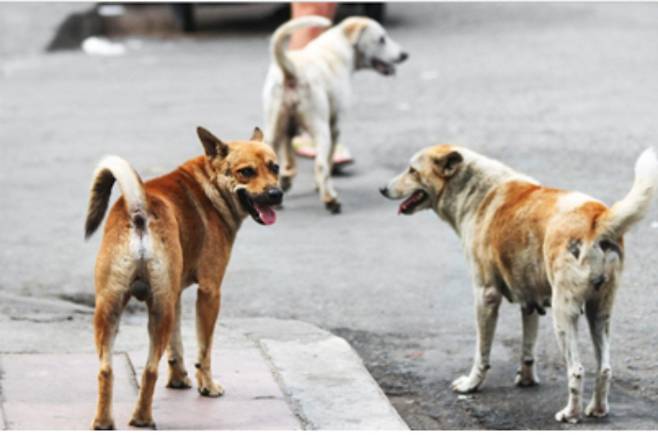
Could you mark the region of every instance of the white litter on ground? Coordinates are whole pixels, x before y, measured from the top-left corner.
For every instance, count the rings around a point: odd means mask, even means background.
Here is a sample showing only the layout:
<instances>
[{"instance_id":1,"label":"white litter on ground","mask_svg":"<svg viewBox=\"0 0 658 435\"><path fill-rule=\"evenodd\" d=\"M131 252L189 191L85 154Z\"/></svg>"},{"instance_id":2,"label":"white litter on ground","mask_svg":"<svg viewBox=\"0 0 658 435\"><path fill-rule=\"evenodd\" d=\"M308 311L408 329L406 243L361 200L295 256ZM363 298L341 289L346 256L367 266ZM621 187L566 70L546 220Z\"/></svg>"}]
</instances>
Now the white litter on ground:
<instances>
[{"instance_id":1,"label":"white litter on ground","mask_svg":"<svg viewBox=\"0 0 658 435\"><path fill-rule=\"evenodd\" d=\"M113 42L105 38L92 36L85 39L82 43L82 49L86 54L98 56L116 56L125 54L126 50L125 46L122 44Z\"/></svg>"},{"instance_id":2,"label":"white litter on ground","mask_svg":"<svg viewBox=\"0 0 658 435\"><path fill-rule=\"evenodd\" d=\"M104 16L110 17L119 16L123 15L125 12L125 8L121 5L103 5L98 8L99 15Z\"/></svg>"}]
</instances>

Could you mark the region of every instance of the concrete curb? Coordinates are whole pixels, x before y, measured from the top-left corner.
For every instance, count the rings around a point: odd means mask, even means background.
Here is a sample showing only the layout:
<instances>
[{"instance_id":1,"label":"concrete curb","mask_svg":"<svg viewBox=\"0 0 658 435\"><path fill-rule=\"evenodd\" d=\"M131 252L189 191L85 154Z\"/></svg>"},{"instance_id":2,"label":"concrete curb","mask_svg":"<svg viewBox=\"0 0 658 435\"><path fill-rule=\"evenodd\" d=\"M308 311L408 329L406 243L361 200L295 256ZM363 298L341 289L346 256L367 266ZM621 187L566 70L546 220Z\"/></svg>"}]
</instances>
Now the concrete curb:
<instances>
[{"instance_id":1,"label":"concrete curb","mask_svg":"<svg viewBox=\"0 0 658 435\"><path fill-rule=\"evenodd\" d=\"M154 404L158 420L165 429L198 429L297 428L327 430L409 430L365 367L357 354L345 340L306 322L268 318L221 319L216 332L213 361L220 382L228 387L226 397L220 401L200 400L195 392L187 393L165 389L163 383L158 384ZM21 320L4 322L7 352L0 352L1 373L0 384L0 403L0 427L29 428L85 428L93 412L97 360L91 349L92 339L88 311L68 302L38 300L34 298L14 297L11 302L21 305L19 312L40 310L58 316L65 312L72 319L58 324ZM134 386L139 379L148 346L145 331L146 317L140 314L123 320L115 349L115 360L118 376L120 366L118 356L122 355L133 369L124 374L124 388L116 392L117 424L126 423L136 394ZM184 321L182 329L188 367L193 366L195 335L193 322ZM57 374L62 364L78 368L64 378L58 374L49 389L36 395L29 386ZM64 408L58 402L62 390L75 397L76 406ZM35 420L30 411L34 406L41 407L41 416ZM188 419L177 418L175 410L184 409ZM166 364L160 363L161 376L165 379ZM30 376L21 376L22 370L29 370Z\"/></svg>"},{"instance_id":2,"label":"concrete curb","mask_svg":"<svg viewBox=\"0 0 658 435\"><path fill-rule=\"evenodd\" d=\"M0 302L4 304L11 304L15 306L23 306L29 308L30 311L35 312L51 312L77 314L93 314L94 310L93 308L60 299L44 298L21 296L13 294L0 290Z\"/></svg>"},{"instance_id":3,"label":"concrete curb","mask_svg":"<svg viewBox=\"0 0 658 435\"><path fill-rule=\"evenodd\" d=\"M264 319L246 319L227 322L227 326L242 329L259 344L294 411L303 423L305 429L322 430L405 430L409 429L365 367L361 359L345 340L305 322L290 320Z\"/></svg>"}]
</instances>

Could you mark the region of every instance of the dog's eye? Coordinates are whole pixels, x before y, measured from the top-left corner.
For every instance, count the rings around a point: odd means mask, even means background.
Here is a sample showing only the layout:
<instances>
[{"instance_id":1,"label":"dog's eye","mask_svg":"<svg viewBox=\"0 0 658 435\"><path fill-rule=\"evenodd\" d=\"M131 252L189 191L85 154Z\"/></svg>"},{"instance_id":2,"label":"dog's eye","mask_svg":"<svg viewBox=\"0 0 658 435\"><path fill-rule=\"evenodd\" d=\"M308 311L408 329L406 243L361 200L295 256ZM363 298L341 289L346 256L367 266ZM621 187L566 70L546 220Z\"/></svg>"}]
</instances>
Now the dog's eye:
<instances>
[{"instance_id":1,"label":"dog's eye","mask_svg":"<svg viewBox=\"0 0 658 435\"><path fill-rule=\"evenodd\" d=\"M254 176L255 174L256 176L256 172L253 168L249 167L246 167L238 170L239 174L246 178L249 178Z\"/></svg>"},{"instance_id":2,"label":"dog's eye","mask_svg":"<svg viewBox=\"0 0 658 435\"><path fill-rule=\"evenodd\" d=\"M276 175L280 174L279 173L279 165L275 163L272 163L270 167L271 171Z\"/></svg>"},{"instance_id":3,"label":"dog's eye","mask_svg":"<svg viewBox=\"0 0 658 435\"><path fill-rule=\"evenodd\" d=\"M381 45L385 44L386 40L385 36L381 36L379 40L379 44L381 44Z\"/></svg>"},{"instance_id":4,"label":"dog's eye","mask_svg":"<svg viewBox=\"0 0 658 435\"><path fill-rule=\"evenodd\" d=\"M411 168L410 166L408 171L410 175L416 175L418 173L416 169L412 167Z\"/></svg>"}]
</instances>

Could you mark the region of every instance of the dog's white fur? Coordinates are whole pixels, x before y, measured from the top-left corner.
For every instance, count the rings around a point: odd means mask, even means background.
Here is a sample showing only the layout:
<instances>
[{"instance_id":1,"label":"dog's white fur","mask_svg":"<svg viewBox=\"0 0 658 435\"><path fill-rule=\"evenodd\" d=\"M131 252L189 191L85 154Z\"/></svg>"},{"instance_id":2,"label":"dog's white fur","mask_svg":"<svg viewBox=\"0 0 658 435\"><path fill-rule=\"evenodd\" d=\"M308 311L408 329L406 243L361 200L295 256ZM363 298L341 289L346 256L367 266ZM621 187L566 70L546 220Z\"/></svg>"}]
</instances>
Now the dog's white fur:
<instances>
[{"instance_id":1,"label":"dog's white fur","mask_svg":"<svg viewBox=\"0 0 658 435\"><path fill-rule=\"evenodd\" d=\"M295 159L290 140L300 131L308 132L318 149L314 167L315 179L322 200L332 212L340 212L340 204L330 178L333 154L339 133L338 124L349 104L351 94L350 77L355 70L369 68L387 75L394 73L394 64L403 61L407 56L396 42L391 39L376 21L361 17L350 17L320 35L301 50L286 52L287 41L292 32L304 27L329 27L332 22L320 16L306 16L289 21L276 30L271 39L272 62L265 82L263 93L265 120L265 141L274 147L281 162L281 184L284 189L289 188L296 173Z\"/></svg>"},{"instance_id":2,"label":"dog's white fur","mask_svg":"<svg viewBox=\"0 0 658 435\"><path fill-rule=\"evenodd\" d=\"M582 386L584 371L578 352L577 321L584 312L589 324L597 362L597 377L592 399L585 411L588 416L602 417L608 414L608 392L611 376L609 340L610 317L623 259L623 234L645 215L658 185L658 160L652 148L644 151L636 162L634 183L629 193L610 208L582 193L550 189L498 162L461 147L443 145L425 149L412 157L408 169L390 181L381 192L390 199L408 198L400 207L401 212L408 214L431 208L460 235L473 272L476 306L477 332L477 350L470 373L455 380L451 387L458 393L474 392L482 383L489 367L489 358L499 307L503 297L522 305L523 331L521 364L514 383L521 387L538 383L534 362L539 313L543 315L545 306L551 306L556 336L566 361L568 380L568 405L554 416L558 421L577 422L582 415Z\"/></svg>"},{"instance_id":3,"label":"dog's white fur","mask_svg":"<svg viewBox=\"0 0 658 435\"><path fill-rule=\"evenodd\" d=\"M100 173L109 171L116 179L130 211L141 210L145 209L146 200L144 195L143 184L137 173L128 162L120 157L113 155L108 155L101 160L95 169L92 184L96 180Z\"/></svg>"}]
</instances>

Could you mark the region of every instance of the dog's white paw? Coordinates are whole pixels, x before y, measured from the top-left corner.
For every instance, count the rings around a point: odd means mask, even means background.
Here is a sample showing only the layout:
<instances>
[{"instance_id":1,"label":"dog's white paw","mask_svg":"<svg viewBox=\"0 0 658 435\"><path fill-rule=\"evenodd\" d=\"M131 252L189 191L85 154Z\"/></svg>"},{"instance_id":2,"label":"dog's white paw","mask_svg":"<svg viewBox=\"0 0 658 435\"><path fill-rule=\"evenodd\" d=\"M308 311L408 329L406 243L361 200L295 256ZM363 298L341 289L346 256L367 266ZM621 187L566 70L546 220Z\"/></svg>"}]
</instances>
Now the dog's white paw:
<instances>
[{"instance_id":1,"label":"dog's white paw","mask_svg":"<svg viewBox=\"0 0 658 435\"><path fill-rule=\"evenodd\" d=\"M585 411L585 414L590 417L601 418L607 416L609 412L609 407L607 403L597 403L593 401L590 402Z\"/></svg>"},{"instance_id":2,"label":"dog's white paw","mask_svg":"<svg viewBox=\"0 0 658 435\"><path fill-rule=\"evenodd\" d=\"M476 377L466 376L461 376L452 383L451 387L453 391L464 394L469 393L475 392L477 390L481 383L480 379Z\"/></svg>"},{"instance_id":3,"label":"dog's white paw","mask_svg":"<svg viewBox=\"0 0 658 435\"><path fill-rule=\"evenodd\" d=\"M559 422L566 422L571 424L575 424L579 422L581 417L581 413L579 409L572 407L567 406L562 410L555 414L555 419Z\"/></svg>"}]
</instances>

